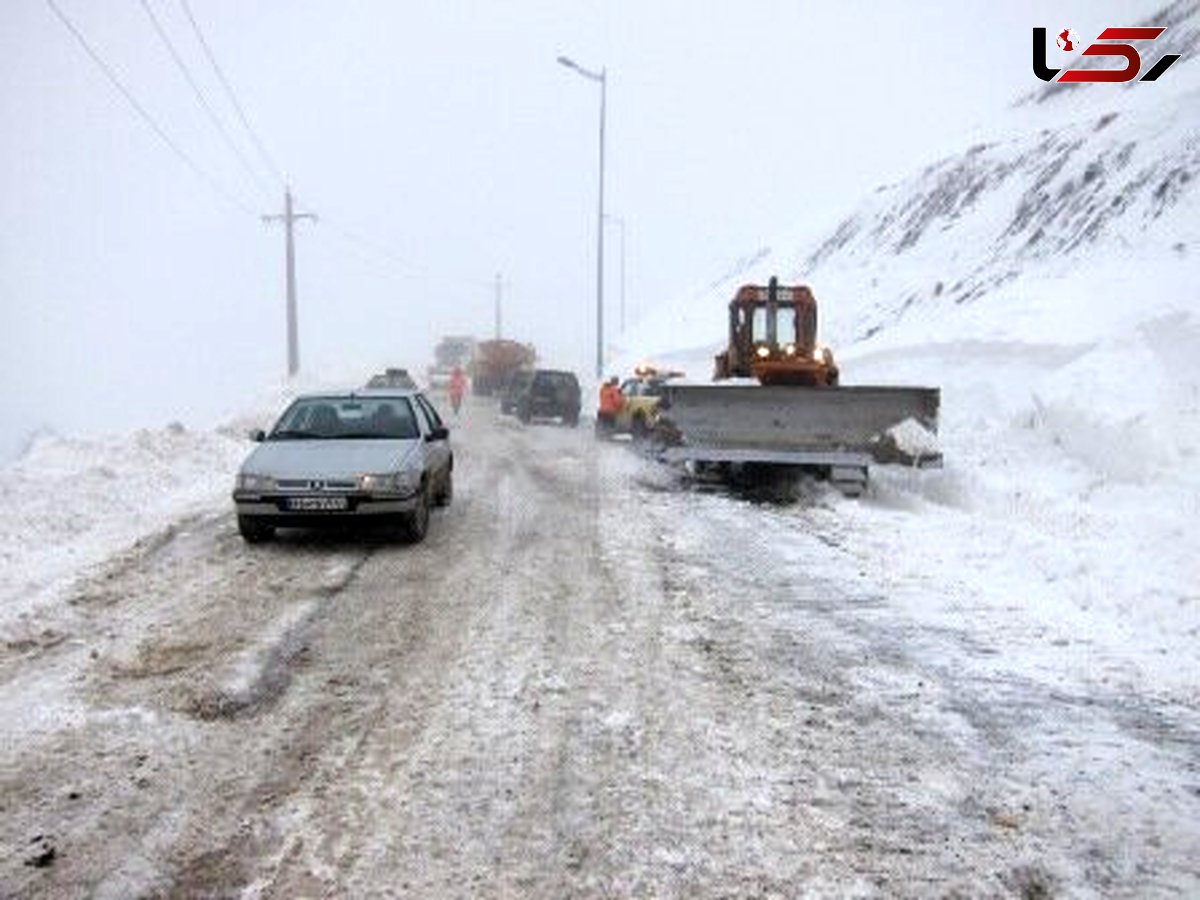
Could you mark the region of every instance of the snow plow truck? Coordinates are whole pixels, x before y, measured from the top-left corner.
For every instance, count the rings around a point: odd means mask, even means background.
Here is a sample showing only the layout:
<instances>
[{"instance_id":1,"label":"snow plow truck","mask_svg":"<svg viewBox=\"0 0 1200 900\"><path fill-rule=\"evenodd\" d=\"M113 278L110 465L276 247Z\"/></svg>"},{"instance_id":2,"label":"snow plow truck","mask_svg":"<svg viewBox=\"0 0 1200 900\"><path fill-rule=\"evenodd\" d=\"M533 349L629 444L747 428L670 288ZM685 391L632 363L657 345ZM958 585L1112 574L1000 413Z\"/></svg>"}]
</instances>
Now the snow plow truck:
<instances>
[{"instance_id":1,"label":"snow plow truck","mask_svg":"<svg viewBox=\"0 0 1200 900\"><path fill-rule=\"evenodd\" d=\"M813 471L853 497L863 492L871 463L895 463L926 468L942 465L935 438L941 397L939 388L900 386L843 386L831 349L817 344L817 305L811 289L804 285L783 286L772 276L768 285L744 285L729 303L728 347L716 356L713 382L706 384L671 382L664 385L656 428L663 459L727 473L760 466L791 466Z\"/></svg>"}]
</instances>

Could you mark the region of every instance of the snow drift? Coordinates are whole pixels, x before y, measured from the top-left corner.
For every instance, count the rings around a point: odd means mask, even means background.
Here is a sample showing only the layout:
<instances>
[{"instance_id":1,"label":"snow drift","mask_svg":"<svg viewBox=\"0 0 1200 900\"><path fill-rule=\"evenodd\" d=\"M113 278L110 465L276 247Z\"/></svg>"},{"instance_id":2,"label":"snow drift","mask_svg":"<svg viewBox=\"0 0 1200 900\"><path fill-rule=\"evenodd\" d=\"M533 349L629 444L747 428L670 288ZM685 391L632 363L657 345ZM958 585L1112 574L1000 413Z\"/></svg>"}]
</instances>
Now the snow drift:
<instances>
[{"instance_id":1,"label":"snow drift","mask_svg":"<svg viewBox=\"0 0 1200 900\"><path fill-rule=\"evenodd\" d=\"M1096 640L1134 660L1163 684L1186 690L1197 682L1200 593L1194 585L1200 542L1193 524L1200 512L1200 213L1200 65L1195 61L1200 3L1175 3L1157 17L1173 27L1171 51L1185 54L1161 82L1122 89L1098 84L1032 92L967 145L896 184L877 187L853 212L814 242L748 254L717 282L654 311L619 348L622 365L658 358L705 379L724 340L726 305L740 283L765 283L771 275L812 286L819 302L821 340L835 347L844 384L897 383L938 385L943 391L940 441L947 469L932 473L879 471L866 502L837 505L839 519L853 523L852 552L911 599L914 616L950 605L1019 610L1057 640Z\"/></svg>"}]
</instances>

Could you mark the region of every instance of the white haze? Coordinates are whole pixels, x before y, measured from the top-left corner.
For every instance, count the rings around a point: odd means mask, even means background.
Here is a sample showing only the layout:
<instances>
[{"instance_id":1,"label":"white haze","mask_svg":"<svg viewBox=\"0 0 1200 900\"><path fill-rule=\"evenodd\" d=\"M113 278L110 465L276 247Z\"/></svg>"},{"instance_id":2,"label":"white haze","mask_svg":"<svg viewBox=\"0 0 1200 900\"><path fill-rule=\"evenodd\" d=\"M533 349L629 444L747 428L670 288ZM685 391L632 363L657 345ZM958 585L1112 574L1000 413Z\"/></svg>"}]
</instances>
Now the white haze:
<instances>
[{"instance_id":1,"label":"white haze","mask_svg":"<svg viewBox=\"0 0 1200 900\"><path fill-rule=\"evenodd\" d=\"M898 177L991 118L1033 80L1029 56L1030 28L1071 26L1082 36L1136 21L1154 5L1111 2L929 4L752 2L430 3L191 0L193 10L260 137L306 208L323 217L297 229L304 370L356 378L385 363L424 367L438 334L492 332L492 276L505 275L505 334L534 342L547 360L588 372L593 367L597 87L554 62L560 53L609 72L607 208L626 222L628 316L691 292L778 234L821 231L880 183ZM0 456L11 454L35 427L84 434L179 422L208 425L281 376L284 367L281 232L257 216L280 211L282 184L261 164L269 194L257 187L211 127L136 0L55 0L179 147L247 206L243 212L186 169L112 87L43 0L8 0L0 8L0 319ZM257 160L175 0L149 2L247 158ZM607 313L613 338L620 295L618 231L608 229Z\"/></svg>"}]
</instances>

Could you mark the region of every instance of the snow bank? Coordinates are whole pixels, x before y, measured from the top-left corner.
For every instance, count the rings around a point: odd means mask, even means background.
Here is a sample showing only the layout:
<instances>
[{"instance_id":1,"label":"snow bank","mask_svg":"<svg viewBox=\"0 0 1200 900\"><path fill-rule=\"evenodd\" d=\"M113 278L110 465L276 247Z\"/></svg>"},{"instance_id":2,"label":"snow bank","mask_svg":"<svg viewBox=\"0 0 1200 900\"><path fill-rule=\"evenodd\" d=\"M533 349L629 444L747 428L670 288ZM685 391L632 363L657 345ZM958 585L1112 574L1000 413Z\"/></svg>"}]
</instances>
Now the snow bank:
<instances>
[{"instance_id":1,"label":"snow bank","mask_svg":"<svg viewBox=\"0 0 1200 900\"><path fill-rule=\"evenodd\" d=\"M836 504L828 527L845 530L844 546L917 617L940 625L964 612L998 629L1023 628L1045 636L1048 657L1075 658L1082 678L1099 659L1122 660L1130 669L1103 678L1140 677L1185 695L1200 683L1200 591L1196 586L1200 535L1200 288L1200 65L1179 65L1170 92L1091 91L1013 112L975 144L934 163L905 181L878 189L826 236L754 255L724 278L656 310L644 321L648 334L622 348L622 363L660 357L704 380L724 340L726 305L740 283L765 283L771 275L812 286L820 304L821 337L835 348L844 384L905 383L941 386L942 412L937 444L946 459L943 471L877 470L865 500Z\"/></svg>"},{"instance_id":2,"label":"snow bank","mask_svg":"<svg viewBox=\"0 0 1200 900\"><path fill-rule=\"evenodd\" d=\"M140 431L128 436L89 440L42 436L35 440L22 457L0 470L0 491L7 499L13 514L0 521L0 635L11 638L36 609L60 597L83 568L103 561L141 537L162 528L186 515L212 509L228 496L233 475L249 444L215 432L193 432L176 425L157 431Z\"/></svg>"},{"instance_id":3,"label":"snow bank","mask_svg":"<svg viewBox=\"0 0 1200 900\"><path fill-rule=\"evenodd\" d=\"M298 391L329 386L314 377L273 386L252 397L246 412L215 430L191 430L177 423L159 429L87 439L61 437L47 432L34 436L20 457L0 467L0 493L7 498L11 515L0 520L0 640L20 642L37 636L66 613L63 603L80 575L137 542L155 534L189 516L228 511L234 474L251 447L248 431L268 426Z\"/></svg>"}]
</instances>

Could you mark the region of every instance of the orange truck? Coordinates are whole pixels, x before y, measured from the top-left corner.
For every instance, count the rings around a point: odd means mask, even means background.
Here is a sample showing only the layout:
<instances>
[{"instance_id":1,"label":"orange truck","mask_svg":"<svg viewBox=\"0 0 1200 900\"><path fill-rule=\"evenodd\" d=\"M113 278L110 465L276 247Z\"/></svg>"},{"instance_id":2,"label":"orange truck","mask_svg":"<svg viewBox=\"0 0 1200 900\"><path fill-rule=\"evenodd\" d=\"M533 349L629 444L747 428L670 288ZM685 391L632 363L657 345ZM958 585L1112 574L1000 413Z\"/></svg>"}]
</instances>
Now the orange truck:
<instances>
[{"instance_id":1,"label":"orange truck","mask_svg":"<svg viewBox=\"0 0 1200 900\"><path fill-rule=\"evenodd\" d=\"M506 386L513 374L524 369L531 369L536 361L536 353L533 345L505 339L496 339L478 342L475 346L472 367L472 384L474 394L482 396L490 396L496 394Z\"/></svg>"}]
</instances>

